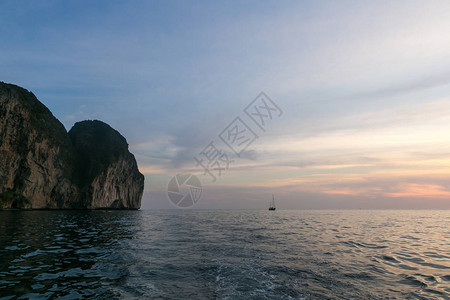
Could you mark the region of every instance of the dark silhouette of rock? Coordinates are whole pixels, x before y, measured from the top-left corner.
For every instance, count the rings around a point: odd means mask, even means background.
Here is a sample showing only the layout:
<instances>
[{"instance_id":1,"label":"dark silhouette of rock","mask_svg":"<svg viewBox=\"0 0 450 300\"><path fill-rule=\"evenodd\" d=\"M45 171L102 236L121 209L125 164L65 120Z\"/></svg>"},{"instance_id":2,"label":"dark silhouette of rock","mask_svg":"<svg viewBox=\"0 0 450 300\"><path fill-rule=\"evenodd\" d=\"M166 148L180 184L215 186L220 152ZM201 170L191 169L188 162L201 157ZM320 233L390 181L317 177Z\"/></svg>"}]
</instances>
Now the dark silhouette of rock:
<instances>
[{"instance_id":1,"label":"dark silhouette of rock","mask_svg":"<svg viewBox=\"0 0 450 300\"><path fill-rule=\"evenodd\" d=\"M105 123L95 120L93 121L84 121L76 123L69 132L71 140L78 154L78 182L82 198L85 202L84 205L89 208L105 207L118 209L139 207L143 191L144 181L144 177L138 170L136 161L133 155L128 150L128 145L125 138L118 132Z\"/></svg>"},{"instance_id":2,"label":"dark silhouette of rock","mask_svg":"<svg viewBox=\"0 0 450 300\"><path fill-rule=\"evenodd\" d=\"M31 92L17 86L0 82L0 209L18 208L43 209L96 209L100 208L123 209L139 209L144 185L144 176L139 173L135 158L128 150L128 145L124 137L105 123L98 121L86 121L77 123L68 134L64 127L52 114Z\"/></svg>"}]
</instances>

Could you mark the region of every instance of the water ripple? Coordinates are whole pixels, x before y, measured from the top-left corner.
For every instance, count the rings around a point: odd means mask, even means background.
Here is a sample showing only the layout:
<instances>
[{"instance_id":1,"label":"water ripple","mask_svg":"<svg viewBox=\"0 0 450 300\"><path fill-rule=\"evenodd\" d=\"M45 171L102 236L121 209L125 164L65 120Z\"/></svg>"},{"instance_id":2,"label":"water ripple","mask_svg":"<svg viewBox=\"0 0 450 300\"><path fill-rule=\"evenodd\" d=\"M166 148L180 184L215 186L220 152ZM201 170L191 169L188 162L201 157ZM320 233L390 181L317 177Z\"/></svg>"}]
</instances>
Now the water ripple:
<instances>
[{"instance_id":1,"label":"water ripple","mask_svg":"<svg viewBox=\"0 0 450 300\"><path fill-rule=\"evenodd\" d=\"M449 231L450 215L449 211L277 211L272 213L265 211L135 211L131 212L75 211L0 212L0 297L21 299L36 298L56 298L79 299L86 298L121 299L125 298L196 299L208 298L229 299L397 299L411 298L430 299L450 298L450 235Z\"/></svg>"}]
</instances>

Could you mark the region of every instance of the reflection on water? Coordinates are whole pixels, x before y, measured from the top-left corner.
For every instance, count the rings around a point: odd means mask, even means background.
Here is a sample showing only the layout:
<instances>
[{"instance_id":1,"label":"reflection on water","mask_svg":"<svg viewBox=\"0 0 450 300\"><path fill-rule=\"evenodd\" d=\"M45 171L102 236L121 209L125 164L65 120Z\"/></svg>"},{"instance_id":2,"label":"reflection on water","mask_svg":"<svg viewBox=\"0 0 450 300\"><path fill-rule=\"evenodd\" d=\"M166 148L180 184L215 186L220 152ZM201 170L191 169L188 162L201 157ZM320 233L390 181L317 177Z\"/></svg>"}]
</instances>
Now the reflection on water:
<instances>
[{"instance_id":1,"label":"reflection on water","mask_svg":"<svg viewBox=\"0 0 450 300\"><path fill-rule=\"evenodd\" d=\"M0 297L16 296L51 298L64 296L73 299L89 296L106 299L135 297L184 298L253 298L257 299L316 298L446 298L450 293L450 211L197 211L172 210L164 211L0 211Z\"/></svg>"},{"instance_id":2,"label":"reflection on water","mask_svg":"<svg viewBox=\"0 0 450 300\"><path fill-rule=\"evenodd\" d=\"M129 275L124 263L128 260L118 251L125 240L133 238L134 232L138 229L139 213L122 212L88 211L12 211L0 213L1 246L0 281L1 295L19 295L28 294L32 296L38 293L45 296L60 295L68 295L75 297L99 294L108 297L108 290L103 286L118 285Z\"/></svg>"}]
</instances>

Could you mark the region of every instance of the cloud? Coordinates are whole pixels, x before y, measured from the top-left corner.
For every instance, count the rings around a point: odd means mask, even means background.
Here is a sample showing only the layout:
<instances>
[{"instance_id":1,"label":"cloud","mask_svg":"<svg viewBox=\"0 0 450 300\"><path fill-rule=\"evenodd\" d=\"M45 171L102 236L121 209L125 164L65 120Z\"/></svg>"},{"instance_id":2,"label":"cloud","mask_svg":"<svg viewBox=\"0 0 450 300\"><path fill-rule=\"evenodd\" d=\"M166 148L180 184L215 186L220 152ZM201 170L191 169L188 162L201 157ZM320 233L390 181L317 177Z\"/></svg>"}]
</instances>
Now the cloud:
<instances>
[{"instance_id":1,"label":"cloud","mask_svg":"<svg viewBox=\"0 0 450 300\"><path fill-rule=\"evenodd\" d=\"M348 2L291 2L279 3L251 1L226 3L216 2L139 2L133 3L101 1L88 5L84 2L31 2L24 6L8 0L0 14L0 35L11 37L0 48L0 78L32 90L69 129L79 119L100 119L109 123L126 137L147 180L146 193L162 195L168 178L181 171L200 172L193 159L211 140L219 145L218 134L237 116L242 116L244 107L263 90L286 112L254 143L234 162L208 194L212 200L205 207L229 207L256 207L260 191L269 193L272 188L285 195L286 207L345 207L369 205L359 197L377 197L380 207L390 207L389 199L395 198L401 208L404 199L416 193L429 201L432 194L444 200L446 187L441 176L446 176L450 150L449 126L450 122L450 38L447 32L450 25L449 2L396 1L364 3ZM295 201L296 194L308 199L301 205ZM249 205L237 203L239 198L248 200Z\"/></svg>"},{"instance_id":2,"label":"cloud","mask_svg":"<svg viewBox=\"0 0 450 300\"><path fill-rule=\"evenodd\" d=\"M450 189L446 188L446 187L434 184L428 184L406 183L402 183L404 184L399 184L393 188L393 191L385 193L386 197L399 198L429 198L434 200L438 199L439 200L450 200Z\"/></svg>"}]
</instances>

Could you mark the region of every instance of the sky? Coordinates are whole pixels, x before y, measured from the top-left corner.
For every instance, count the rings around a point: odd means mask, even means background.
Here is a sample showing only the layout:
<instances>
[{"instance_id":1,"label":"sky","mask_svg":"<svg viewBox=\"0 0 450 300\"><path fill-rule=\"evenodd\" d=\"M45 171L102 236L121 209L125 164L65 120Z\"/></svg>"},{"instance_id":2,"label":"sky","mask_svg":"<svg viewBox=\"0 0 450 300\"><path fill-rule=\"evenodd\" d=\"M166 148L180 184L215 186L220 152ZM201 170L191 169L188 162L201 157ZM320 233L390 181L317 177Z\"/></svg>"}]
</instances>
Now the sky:
<instances>
[{"instance_id":1,"label":"sky","mask_svg":"<svg viewBox=\"0 0 450 300\"><path fill-rule=\"evenodd\" d=\"M145 186L142 209L176 208L167 197L168 183L174 175L188 173L198 177L202 185L202 198L191 208L206 209L265 209L273 193L279 209L450 209L450 1L63 1L0 1L0 80L18 85L32 91L69 130L76 121L96 119L106 122L125 136L145 178ZM219 136L231 127L236 117L257 137L236 155ZM262 91L278 109L269 117L263 117L265 124L262 130L244 111L257 102ZM210 142L229 159L228 168L204 170L193 158L202 158Z\"/></svg>"}]
</instances>

